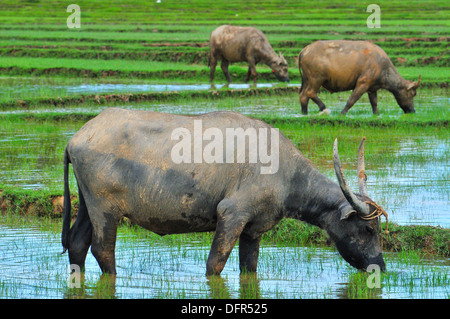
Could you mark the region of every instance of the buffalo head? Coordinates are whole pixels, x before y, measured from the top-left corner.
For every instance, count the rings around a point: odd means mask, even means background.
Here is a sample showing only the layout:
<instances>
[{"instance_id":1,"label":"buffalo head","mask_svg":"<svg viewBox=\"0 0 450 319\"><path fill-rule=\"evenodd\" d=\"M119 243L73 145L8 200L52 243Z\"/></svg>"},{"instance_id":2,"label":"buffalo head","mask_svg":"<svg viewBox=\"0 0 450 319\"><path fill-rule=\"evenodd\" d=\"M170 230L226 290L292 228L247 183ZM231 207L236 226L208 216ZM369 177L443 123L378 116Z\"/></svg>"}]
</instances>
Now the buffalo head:
<instances>
[{"instance_id":1,"label":"buffalo head","mask_svg":"<svg viewBox=\"0 0 450 319\"><path fill-rule=\"evenodd\" d=\"M378 230L380 227L380 220L379 215L384 214L387 220L387 213L379 206L369 198L367 191L364 158L364 137L360 145L358 156L358 181L360 194L354 194L348 185L343 173L340 163L336 139L334 145L334 166L336 175L341 189L347 201L341 204L339 219L328 232L334 241L339 252L346 261L356 268L365 270L369 265L374 264L378 265L382 271L385 271L385 264L382 255L382 250Z\"/></svg>"},{"instance_id":2,"label":"buffalo head","mask_svg":"<svg viewBox=\"0 0 450 319\"><path fill-rule=\"evenodd\" d=\"M394 96L397 102L402 109L405 113L415 113L414 102L413 100L416 94L416 91L419 86L421 82L421 75L419 75L419 78L417 82L413 81L405 81L405 86L404 84L401 88L394 92Z\"/></svg>"},{"instance_id":3,"label":"buffalo head","mask_svg":"<svg viewBox=\"0 0 450 319\"><path fill-rule=\"evenodd\" d=\"M283 56L281 52L277 58L272 64L272 72L276 77L279 81L288 82L289 80L288 70L288 66L287 62Z\"/></svg>"}]
</instances>

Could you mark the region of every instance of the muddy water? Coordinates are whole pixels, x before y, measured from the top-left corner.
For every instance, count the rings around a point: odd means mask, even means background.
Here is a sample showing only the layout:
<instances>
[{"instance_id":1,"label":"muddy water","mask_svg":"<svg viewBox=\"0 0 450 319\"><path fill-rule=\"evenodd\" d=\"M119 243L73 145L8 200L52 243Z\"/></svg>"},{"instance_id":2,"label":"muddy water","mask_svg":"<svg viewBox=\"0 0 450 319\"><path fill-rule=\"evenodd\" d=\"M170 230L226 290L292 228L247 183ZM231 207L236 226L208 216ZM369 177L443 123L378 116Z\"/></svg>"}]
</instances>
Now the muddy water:
<instances>
[{"instance_id":1,"label":"muddy water","mask_svg":"<svg viewBox=\"0 0 450 319\"><path fill-rule=\"evenodd\" d=\"M23 227L7 227L0 219L0 298L204 298L345 298L358 297L355 293L355 283L352 277L357 273L333 250L314 248L263 246L261 249L257 275L239 275L237 249L235 248L221 276L209 279L204 274L209 247L194 244L170 245L131 236L119 236L116 249L117 267L118 274L115 281L109 282L100 279L100 270L93 256L88 252L85 277L78 282L74 276L68 284L68 255L59 255L61 248L59 234L27 226ZM381 276L381 286L370 289L363 285L359 290L365 289L364 298L448 298L450 294L448 271L450 267L450 260L435 260L429 263L423 261L416 265L403 261L392 254L386 254L388 273ZM75 287L81 288L69 289L69 284Z\"/></svg>"}]
</instances>

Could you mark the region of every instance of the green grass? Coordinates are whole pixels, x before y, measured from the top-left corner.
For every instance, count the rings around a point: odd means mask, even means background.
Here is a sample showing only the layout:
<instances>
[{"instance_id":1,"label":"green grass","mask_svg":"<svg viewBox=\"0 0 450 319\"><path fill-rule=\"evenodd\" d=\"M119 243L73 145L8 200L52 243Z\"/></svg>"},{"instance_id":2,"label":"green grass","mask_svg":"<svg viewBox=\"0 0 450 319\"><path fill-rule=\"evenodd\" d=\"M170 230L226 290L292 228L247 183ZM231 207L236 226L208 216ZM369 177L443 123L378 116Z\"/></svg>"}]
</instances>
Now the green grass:
<instances>
[{"instance_id":1,"label":"green grass","mask_svg":"<svg viewBox=\"0 0 450 319\"><path fill-rule=\"evenodd\" d=\"M26 1L18 3L9 0L0 3L0 74L25 76L31 74L38 76L128 77L166 79L207 81L209 72L207 68L209 35L212 30L222 23L256 26L264 32L276 51L283 51L289 63L292 78L299 78L295 60L302 48L313 41L323 39L364 39L373 41L381 46L406 78L415 80L420 73L428 85L448 86L449 63L448 37L450 9L443 1L434 1L425 5L420 1L407 6L401 1L381 1L382 15L382 28L369 30L366 25L367 13L365 4L356 5L350 1L342 1L337 4L330 1L322 1L313 7L300 3L293 4L275 0L262 2L250 1L243 6L239 1L219 3L208 1L200 1L177 4L171 1L143 4L134 0L113 4L109 2L83 1L79 4L82 9L82 29L68 29L65 24L68 15L62 3ZM247 66L237 66L231 71L237 75L233 80L242 82ZM271 80L270 73L262 68L263 80ZM219 69L218 80L224 81Z\"/></svg>"},{"instance_id":2,"label":"green grass","mask_svg":"<svg viewBox=\"0 0 450 319\"><path fill-rule=\"evenodd\" d=\"M355 173L356 148L362 136L366 136L366 162L369 179L383 181L378 185L372 185L370 191L379 203L392 203L392 198L409 198L407 185L388 187L390 178L386 173L386 169L396 172L394 179L408 177L411 164L419 176L426 165L433 165L441 170L440 165L447 162L450 155L448 150L442 154L426 150L430 141L449 141L448 124L435 122L421 125L410 116L399 119L395 117L383 118L357 115L353 118L336 116L324 117L307 117L295 119L272 118L269 122L280 129L319 169L333 179L331 146L335 137L339 137L339 146L340 156L351 184ZM15 214L60 217L62 211L56 200L62 195L62 154L69 137L87 120L97 113L93 112L73 122L74 114L42 113L36 115L24 114L5 114L0 120L0 131L4 132L3 139L14 131L17 137L4 140L0 153L6 161L1 164L4 168L1 179L8 182L9 186L1 185L2 210ZM391 226L391 234L385 238L385 245L391 251L417 250L427 253L448 256L448 231L435 228L407 228L411 232ZM295 221L284 221L264 237L264 242L280 245L327 245L327 240L322 231ZM413 139L412 144L424 151L398 156L399 152L405 140ZM425 188L440 189L445 192L446 177L442 176L442 180L436 180L430 185L427 180L423 181ZM76 196L76 181L71 173L71 193ZM234 99L228 98L219 101L228 107ZM261 98L247 98L247 103L254 103ZM34 171L40 171L40 177L34 182ZM265 102L275 101L279 96ZM183 235L189 238L198 235ZM76 210L77 199L73 205ZM412 191L418 186L413 185Z\"/></svg>"},{"instance_id":3,"label":"green grass","mask_svg":"<svg viewBox=\"0 0 450 319\"><path fill-rule=\"evenodd\" d=\"M276 94L277 90L283 88L272 88L268 92L264 89L253 90L223 90L216 92L183 92L171 94L159 94L105 95L67 98L61 99L46 98L34 111L8 112L0 115L0 136L3 140L0 150L3 168L1 175L5 184L27 185L32 188L40 187L59 188L62 174L62 156L65 145L70 137L87 121L97 115L104 107L115 105L151 110L184 114L222 110L242 112L261 119L278 128L309 158L319 165L330 162L329 151L335 137L339 137L342 142L342 155L345 160L354 161L353 154L346 158L346 154L352 154L361 137L366 135L368 143L367 148L375 162L385 165L398 165L398 159L396 154L404 140L413 139L415 144L422 143L425 150L429 142L449 139L448 128L450 113L446 100L436 98L446 93L443 89L423 89L416 99L417 114L404 115L389 92L382 92L379 96L381 116L373 116L366 97L356 104L345 117L337 115L345 103L348 94L329 94L323 93L322 98L332 112L331 116L317 116L317 107L311 102L310 110L311 116L298 117L299 107L296 93ZM402 157L400 164L419 160L419 163L435 162L432 156L436 156L436 163L447 160L430 152L419 159L418 154L414 158L409 155ZM30 109L34 105L23 102ZM53 99L55 106L48 106ZM427 102L433 98L435 103Z\"/></svg>"},{"instance_id":4,"label":"green grass","mask_svg":"<svg viewBox=\"0 0 450 319\"><path fill-rule=\"evenodd\" d=\"M312 6L308 3L293 3L282 1L247 1L244 6L240 1L233 0L219 3L208 1L196 1L194 7L190 2L182 3L171 1L144 3L134 0L113 4L107 1L90 1L82 0L77 3L82 9L83 18L86 23L112 22L123 21L129 22L152 23L164 22L169 23L209 23L213 21L226 21L242 23L253 23L261 21L270 22L274 24L287 23L299 23L299 21L307 21L311 23L329 23L334 17L334 24L347 24L357 23L361 19L364 23L368 15L365 11L367 4L356 5L351 1L341 1L337 3L330 1L322 1ZM3 13L0 21L4 23L35 22L39 17L41 22L64 23L68 15L65 11L66 5L52 2L44 2L37 6L37 2L32 1L20 3L19 11L16 2L9 0L2 2L0 9ZM448 16L448 7L446 1L433 1L433 5L424 5L425 2L420 1L409 3L397 0L395 1L379 1L378 3L383 10L383 18L387 20L439 20L445 20ZM280 14L273 15L274 11Z\"/></svg>"},{"instance_id":5,"label":"green grass","mask_svg":"<svg viewBox=\"0 0 450 319\"><path fill-rule=\"evenodd\" d=\"M0 208L3 224L38 227L41 232L59 233L61 227L62 153L69 137L105 107L117 106L177 113L194 113L218 110L232 110L260 118L277 127L325 174L334 179L331 146L335 137L339 137L339 150L346 174L352 188L356 189L356 148L362 136L366 136L366 170L369 177L369 194L393 216L400 210L403 214L440 213L448 208L439 206L448 196L448 176L445 169L450 157L448 122L450 118L448 100L450 7L447 1L377 1L381 8L381 29L367 29L367 4L350 1L288 2L279 0L261 1L210 1L180 2L165 0L161 3L130 0L120 2L81 0L81 29L67 29L67 2L30 0L18 1L6 0L0 2L0 111ZM289 63L291 82L300 83L296 59L301 49L313 41L323 39L359 39L372 41L383 48L404 78L414 80L421 74L423 86L415 99L417 114L404 115L389 92L379 92L380 116L373 116L366 95L344 117L337 116L351 92L335 94L320 92L320 97L332 112L331 116L318 116L317 106L311 102L309 117L301 117L296 89L283 86L267 89L200 91L168 93L134 93L123 90L106 94L67 93L65 86L93 83L141 84L146 83L207 83L209 78L207 43L211 30L224 23L257 27L263 31L276 51L282 51ZM448 286L448 267L430 266L429 256L449 258L449 229L429 226L401 226L390 223L390 234L383 237L388 272L382 275L382 289L367 289L367 275L350 271L339 256L334 256L332 263L339 272L330 274L324 260L312 262L321 251L314 247L329 247L327 236L320 229L292 220L284 220L264 236L260 267L262 278L243 278L237 292L227 291L233 278L204 282L199 293L202 298L259 297L259 280L268 297L284 297L284 288L264 288L276 279L285 287L299 269L287 266L302 260L298 278L305 278L306 287L301 283L289 297L301 298L318 295L311 284L323 277L345 274L337 296L348 298L396 297L399 290L410 292L409 296L434 296L425 292L437 290L441 298ZM176 269L193 258L203 266L208 251L202 248L211 244L213 233L189 234L161 237L123 221L119 231L119 242L126 247L118 256L128 256L119 263L134 265L125 270L121 285L134 287L151 259L155 268ZM65 289L65 273L57 273L51 278L67 298L115 298L114 288L107 282L87 278L84 289L76 292ZM155 274L145 286L160 289L152 294L142 288L141 297L177 298L192 297L193 281L179 285L171 278ZM45 279L33 288L36 295L46 295L46 272L59 261L48 245L43 256L38 256L38 274ZM144 240L150 245L163 245L171 254L170 261L160 257L139 259L135 245ZM16 298L25 296L18 279L12 283L1 279L0 295ZM242 82L247 71L246 63L231 66L233 83ZM280 250L302 246L312 247L293 256L291 251L272 255L263 250L274 245ZM267 67L259 65L260 82L275 82L274 78ZM72 173L70 183L75 213L78 204L75 178ZM225 82L221 70L217 67L216 84ZM25 252L34 258L35 246L29 246ZM336 292L323 291L323 297L336 296ZM237 264L237 257L232 255L229 268ZM200 249L181 249L196 244ZM433 192L431 207L428 190Z\"/></svg>"},{"instance_id":6,"label":"green grass","mask_svg":"<svg viewBox=\"0 0 450 319\"><path fill-rule=\"evenodd\" d=\"M80 69L87 69L97 71L110 70L144 72L154 72L170 70L185 71L197 71L205 66L195 66L181 65L169 62L142 61L124 60L101 60L79 59L44 58L14 58L2 57L0 60L0 65L5 68L14 67L29 69L47 69L51 68Z\"/></svg>"}]
</instances>

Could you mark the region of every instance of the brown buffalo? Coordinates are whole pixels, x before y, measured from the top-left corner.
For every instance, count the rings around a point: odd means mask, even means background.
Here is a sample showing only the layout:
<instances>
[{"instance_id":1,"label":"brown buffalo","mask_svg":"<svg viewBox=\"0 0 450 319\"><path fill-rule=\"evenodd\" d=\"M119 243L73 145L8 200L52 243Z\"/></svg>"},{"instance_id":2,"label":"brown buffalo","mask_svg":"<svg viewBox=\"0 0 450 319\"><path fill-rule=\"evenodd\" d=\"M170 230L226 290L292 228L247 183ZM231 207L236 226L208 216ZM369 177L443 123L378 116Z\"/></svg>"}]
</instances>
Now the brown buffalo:
<instances>
[{"instance_id":1,"label":"brown buffalo","mask_svg":"<svg viewBox=\"0 0 450 319\"><path fill-rule=\"evenodd\" d=\"M377 91L381 88L392 92L399 105L405 113L415 113L413 99L420 84L421 76L417 82L406 80L399 74L383 49L373 43L365 41L331 40L327 41L317 41L304 48L299 55L299 69L302 76L302 86L299 92L299 98L303 114L307 114L308 102L310 98L318 105L321 112L327 108L317 95L321 86L333 93L343 91L354 90L341 113L345 114L363 94L367 91L374 115L379 113L377 107Z\"/></svg>"},{"instance_id":2,"label":"brown buffalo","mask_svg":"<svg viewBox=\"0 0 450 319\"><path fill-rule=\"evenodd\" d=\"M251 27L242 27L223 25L213 31L210 37L210 58L209 62L210 70L210 81L213 82L215 70L218 61L221 60L221 67L229 83L232 81L228 69L229 63L238 62L248 62L249 66L247 75L245 81L247 82L252 74L255 84L257 80L256 64L260 62L269 66L279 81L289 81L287 63L281 52L279 56L274 51L265 35L258 29Z\"/></svg>"}]
</instances>

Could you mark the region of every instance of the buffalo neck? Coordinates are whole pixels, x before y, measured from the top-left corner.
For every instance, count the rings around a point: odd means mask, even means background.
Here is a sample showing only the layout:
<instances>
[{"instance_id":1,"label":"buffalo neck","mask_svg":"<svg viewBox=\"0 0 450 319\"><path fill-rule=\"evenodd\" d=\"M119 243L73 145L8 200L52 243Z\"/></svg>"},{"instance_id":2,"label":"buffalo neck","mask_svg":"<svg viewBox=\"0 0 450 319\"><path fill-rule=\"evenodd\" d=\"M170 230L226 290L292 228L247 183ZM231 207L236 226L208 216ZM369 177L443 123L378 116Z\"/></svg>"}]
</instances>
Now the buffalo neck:
<instances>
[{"instance_id":1,"label":"buffalo neck","mask_svg":"<svg viewBox=\"0 0 450 319\"><path fill-rule=\"evenodd\" d=\"M284 204L286 213L285 217L297 219L319 227L326 230L332 221L336 219L339 215L339 210L341 206L347 202L338 184L328 178L319 172L308 163L307 165L299 165L289 184L289 193L286 198Z\"/></svg>"},{"instance_id":2,"label":"buffalo neck","mask_svg":"<svg viewBox=\"0 0 450 319\"><path fill-rule=\"evenodd\" d=\"M278 56L270 45L271 44L266 44L267 45L264 45L262 51L261 49L261 54L260 61L268 66L273 69L275 67L278 60Z\"/></svg>"},{"instance_id":3,"label":"buffalo neck","mask_svg":"<svg viewBox=\"0 0 450 319\"><path fill-rule=\"evenodd\" d=\"M383 78L383 83L382 87L395 95L398 91L402 89L407 85L407 81L400 75L393 65L391 67L386 70L384 75Z\"/></svg>"}]
</instances>

